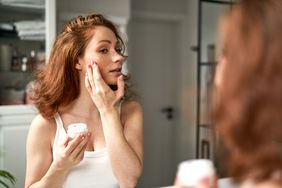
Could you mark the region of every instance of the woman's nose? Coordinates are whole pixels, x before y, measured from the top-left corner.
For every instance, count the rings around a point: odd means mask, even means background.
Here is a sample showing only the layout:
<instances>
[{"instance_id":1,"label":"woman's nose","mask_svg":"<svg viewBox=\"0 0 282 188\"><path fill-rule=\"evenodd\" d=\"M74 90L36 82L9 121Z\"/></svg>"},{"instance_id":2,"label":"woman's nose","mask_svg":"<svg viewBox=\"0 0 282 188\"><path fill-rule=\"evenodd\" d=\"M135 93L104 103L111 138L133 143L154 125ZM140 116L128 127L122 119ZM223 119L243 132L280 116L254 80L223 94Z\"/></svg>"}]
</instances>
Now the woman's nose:
<instances>
[{"instance_id":1,"label":"woman's nose","mask_svg":"<svg viewBox=\"0 0 282 188\"><path fill-rule=\"evenodd\" d=\"M223 76L224 72L227 62L227 61L226 57L220 57L219 60L219 62L216 68L215 78L214 81L216 86L219 87L222 85Z\"/></svg>"},{"instance_id":2,"label":"woman's nose","mask_svg":"<svg viewBox=\"0 0 282 188\"><path fill-rule=\"evenodd\" d=\"M114 56L114 62L116 62L123 63L126 59L127 58L123 55L117 52L116 52Z\"/></svg>"}]
</instances>

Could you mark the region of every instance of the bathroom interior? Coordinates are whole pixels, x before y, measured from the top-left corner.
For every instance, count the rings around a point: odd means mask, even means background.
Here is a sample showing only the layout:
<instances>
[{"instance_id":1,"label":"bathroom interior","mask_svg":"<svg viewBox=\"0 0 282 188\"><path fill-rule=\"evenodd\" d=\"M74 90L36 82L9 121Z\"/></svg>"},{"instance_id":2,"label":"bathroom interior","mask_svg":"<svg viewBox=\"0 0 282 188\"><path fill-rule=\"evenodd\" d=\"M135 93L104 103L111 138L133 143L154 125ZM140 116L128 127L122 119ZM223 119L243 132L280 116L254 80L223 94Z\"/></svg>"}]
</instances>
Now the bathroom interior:
<instances>
[{"instance_id":1,"label":"bathroom interior","mask_svg":"<svg viewBox=\"0 0 282 188\"><path fill-rule=\"evenodd\" d=\"M37 112L26 98L26 93L33 79L33 70L47 62L54 39L68 20L77 16L95 12L104 14L116 24L125 40L129 57L123 68L124 73L131 75L144 111L144 167L142 175L136 188L160 187L172 185L180 162L191 159L204 158L213 160L219 173L224 178L224 171L217 157L217 152L219 145L215 134L211 128L208 116L210 90L213 85L213 76L216 65L217 35L218 19L223 12L232 6L233 0L127 0L85 0L81 1L71 0L0 0L0 158L0 169L5 169L16 177L15 188L24 188L25 170L25 147L27 134L32 119L36 116Z\"/></svg>"}]
</instances>

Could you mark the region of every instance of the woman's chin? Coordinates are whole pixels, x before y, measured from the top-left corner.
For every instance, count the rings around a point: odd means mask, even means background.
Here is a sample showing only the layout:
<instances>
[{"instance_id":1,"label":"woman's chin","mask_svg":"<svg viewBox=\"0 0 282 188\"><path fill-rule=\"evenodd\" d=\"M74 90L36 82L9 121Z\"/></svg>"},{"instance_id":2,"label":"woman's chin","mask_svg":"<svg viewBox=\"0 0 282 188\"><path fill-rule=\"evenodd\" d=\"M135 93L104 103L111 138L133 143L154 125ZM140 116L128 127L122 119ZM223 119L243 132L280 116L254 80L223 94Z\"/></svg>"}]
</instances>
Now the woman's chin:
<instances>
[{"instance_id":1,"label":"woman's chin","mask_svg":"<svg viewBox=\"0 0 282 188\"><path fill-rule=\"evenodd\" d=\"M109 85L117 85L117 80L119 79L116 78L112 78L104 81Z\"/></svg>"}]
</instances>

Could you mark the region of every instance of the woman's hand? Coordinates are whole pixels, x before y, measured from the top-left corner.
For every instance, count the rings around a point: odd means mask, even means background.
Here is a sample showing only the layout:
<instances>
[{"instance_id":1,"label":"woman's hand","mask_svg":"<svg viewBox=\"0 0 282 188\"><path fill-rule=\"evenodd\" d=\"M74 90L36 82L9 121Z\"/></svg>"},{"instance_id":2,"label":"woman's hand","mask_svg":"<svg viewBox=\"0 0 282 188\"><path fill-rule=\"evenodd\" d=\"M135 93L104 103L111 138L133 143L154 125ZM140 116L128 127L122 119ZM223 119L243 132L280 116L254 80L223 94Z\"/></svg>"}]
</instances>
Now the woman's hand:
<instances>
[{"instance_id":1,"label":"woman's hand","mask_svg":"<svg viewBox=\"0 0 282 188\"><path fill-rule=\"evenodd\" d=\"M85 150L91 134L89 133L85 133L87 134L82 134L77 136L72 139L71 138L67 136L64 142L59 145L54 162L54 164L58 169L63 170L67 170L76 165L83 159Z\"/></svg>"},{"instance_id":2,"label":"woman's hand","mask_svg":"<svg viewBox=\"0 0 282 188\"><path fill-rule=\"evenodd\" d=\"M87 65L87 70L85 78L85 85L93 101L99 110L101 112L113 107L116 108L118 103L123 96L124 94L124 82L123 77L122 75L118 77L117 84L117 90L113 91L105 82L102 77L99 70L99 69L95 62L93 65Z\"/></svg>"}]
</instances>

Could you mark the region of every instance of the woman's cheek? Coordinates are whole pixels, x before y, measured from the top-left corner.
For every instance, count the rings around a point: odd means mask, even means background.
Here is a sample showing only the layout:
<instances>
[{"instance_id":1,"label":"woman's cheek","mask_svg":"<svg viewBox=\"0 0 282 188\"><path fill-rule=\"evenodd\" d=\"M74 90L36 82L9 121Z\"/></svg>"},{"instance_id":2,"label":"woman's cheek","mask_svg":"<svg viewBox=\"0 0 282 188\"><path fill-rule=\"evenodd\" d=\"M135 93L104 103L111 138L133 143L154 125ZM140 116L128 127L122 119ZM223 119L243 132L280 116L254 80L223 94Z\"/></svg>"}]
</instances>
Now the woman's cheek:
<instances>
[{"instance_id":1,"label":"woman's cheek","mask_svg":"<svg viewBox=\"0 0 282 188\"><path fill-rule=\"evenodd\" d=\"M226 65L227 61L226 63L226 58L222 57L224 58L220 58L219 62L216 68L215 80L215 84L218 88L221 87L223 78L224 72Z\"/></svg>"}]
</instances>

